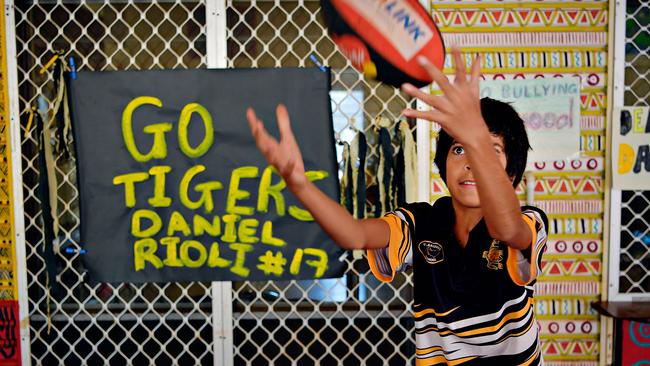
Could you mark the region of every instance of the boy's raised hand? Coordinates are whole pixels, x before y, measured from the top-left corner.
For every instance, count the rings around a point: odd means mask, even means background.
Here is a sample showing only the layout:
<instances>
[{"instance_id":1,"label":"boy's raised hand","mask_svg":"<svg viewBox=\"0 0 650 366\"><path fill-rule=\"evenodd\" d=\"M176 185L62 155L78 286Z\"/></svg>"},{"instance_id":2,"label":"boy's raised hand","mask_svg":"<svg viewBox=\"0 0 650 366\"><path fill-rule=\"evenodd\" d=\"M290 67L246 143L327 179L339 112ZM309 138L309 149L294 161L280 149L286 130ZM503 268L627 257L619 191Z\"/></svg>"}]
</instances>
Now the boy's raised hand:
<instances>
[{"instance_id":1,"label":"boy's raised hand","mask_svg":"<svg viewBox=\"0 0 650 366\"><path fill-rule=\"evenodd\" d=\"M484 133L487 129L481 113L479 84L480 76L480 64L478 56L473 62L469 79L468 80L465 64L461 57L459 49L454 47L451 51L456 68L455 77L453 84L439 69L423 58L418 60L423 68L428 72L444 94L437 96L426 93L408 83L404 84L402 88L407 94L420 100L434 108L429 111L420 111L406 108L402 113L407 117L423 119L439 123L443 129L458 142L463 143L469 142L475 135Z\"/></svg>"},{"instance_id":2,"label":"boy's raised hand","mask_svg":"<svg viewBox=\"0 0 650 366\"><path fill-rule=\"evenodd\" d=\"M258 119L252 107L247 109L247 118L251 132L256 142L258 148L269 164L273 166L283 178L286 183L288 188L293 191L299 189L304 186L307 181L305 174L304 163L299 149L290 126L290 121L288 113L285 106L281 104L276 107L276 115L281 137L279 142L267 132L262 121Z\"/></svg>"}]
</instances>

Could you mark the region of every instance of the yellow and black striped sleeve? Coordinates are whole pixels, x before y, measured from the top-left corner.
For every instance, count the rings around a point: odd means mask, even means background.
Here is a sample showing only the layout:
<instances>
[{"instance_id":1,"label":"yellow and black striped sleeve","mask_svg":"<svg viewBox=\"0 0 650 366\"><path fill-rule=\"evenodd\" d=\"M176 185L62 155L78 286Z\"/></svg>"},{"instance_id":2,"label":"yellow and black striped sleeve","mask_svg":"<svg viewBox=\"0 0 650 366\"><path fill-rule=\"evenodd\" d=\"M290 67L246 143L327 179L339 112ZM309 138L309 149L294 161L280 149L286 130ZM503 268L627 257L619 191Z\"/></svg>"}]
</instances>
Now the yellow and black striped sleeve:
<instances>
[{"instance_id":1,"label":"yellow and black striped sleeve","mask_svg":"<svg viewBox=\"0 0 650 366\"><path fill-rule=\"evenodd\" d=\"M412 212L404 208L400 208L395 211L387 214L381 218L389 225L390 233L389 241L385 248L377 249L371 249L367 251L369 265L372 272L378 280L385 282L389 282L393 280L396 272L402 271L412 265L412 252L411 241L415 228L415 220Z\"/></svg>"},{"instance_id":2,"label":"yellow and black striped sleeve","mask_svg":"<svg viewBox=\"0 0 650 366\"><path fill-rule=\"evenodd\" d=\"M542 217L543 214L535 210L526 210L521 213L524 220L530 228L532 235L529 259L519 250L508 246L508 253L507 266L508 272L514 283L521 286L529 285L535 280L541 272L541 259L546 246L547 236L545 221Z\"/></svg>"}]
</instances>

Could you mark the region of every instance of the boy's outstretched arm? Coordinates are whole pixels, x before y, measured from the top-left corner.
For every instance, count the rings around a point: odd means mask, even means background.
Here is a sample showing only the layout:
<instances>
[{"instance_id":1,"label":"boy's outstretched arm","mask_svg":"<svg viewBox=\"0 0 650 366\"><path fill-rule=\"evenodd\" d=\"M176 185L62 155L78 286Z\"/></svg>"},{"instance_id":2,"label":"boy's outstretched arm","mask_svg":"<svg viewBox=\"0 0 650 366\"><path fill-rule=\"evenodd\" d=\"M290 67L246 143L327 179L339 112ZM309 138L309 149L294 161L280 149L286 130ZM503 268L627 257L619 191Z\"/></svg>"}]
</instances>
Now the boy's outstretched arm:
<instances>
[{"instance_id":1,"label":"boy's outstretched arm","mask_svg":"<svg viewBox=\"0 0 650 366\"><path fill-rule=\"evenodd\" d=\"M386 247L389 240L389 228L387 223L379 219L356 219L339 204L331 199L306 178L302 156L291 129L289 115L284 105L278 105L276 115L281 137L279 142L265 130L262 120L258 119L252 108L247 109L247 119L258 148L268 162L275 168L285 181L289 190L296 196L327 234L341 247L347 249L373 249Z\"/></svg>"},{"instance_id":2,"label":"boy's outstretched arm","mask_svg":"<svg viewBox=\"0 0 650 366\"><path fill-rule=\"evenodd\" d=\"M489 232L492 237L506 243L510 246L521 250L526 249L531 245L532 235L530 228L522 216L519 204L511 181L500 162L490 139L490 133L481 113L479 84L480 76L479 59L474 60L468 81L465 65L458 49L454 47L452 54L456 68L455 79L453 85L441 71L422 58L421 65L429 72L444 94L437 96L424 93L412 85L408 84L403 85L403 90L408 94L421 100L434 109L430 111L418 111L407 108L404 112L405 117L420 118L439 123L446 132L464 147L477 188L483 215Z\"/></svg>"}]
</instances>

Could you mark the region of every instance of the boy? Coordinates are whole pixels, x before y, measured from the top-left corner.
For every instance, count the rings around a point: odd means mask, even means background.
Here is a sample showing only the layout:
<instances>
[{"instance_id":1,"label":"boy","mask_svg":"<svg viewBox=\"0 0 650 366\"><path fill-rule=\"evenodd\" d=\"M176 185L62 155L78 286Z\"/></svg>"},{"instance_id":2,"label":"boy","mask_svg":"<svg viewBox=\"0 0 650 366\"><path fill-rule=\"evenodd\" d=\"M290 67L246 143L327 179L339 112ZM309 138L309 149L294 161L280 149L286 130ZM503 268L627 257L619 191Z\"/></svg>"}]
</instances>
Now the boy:
<instances>
[{"instance_id":1,"label":"boy","mask_svg":"<svg viewBox=\"0 0 650 366\"><path fill-rule=\"evenodd\" d=\"M436 162L452 196L439 199L433 205L413 202L379 219L355 219L340 205L326 196L305 178L302 158L291 130L286 109L278 105L277 116L281 137L279 142L269 135L251 109L246 112L249 124L259 149L285 180L289 189L312 214L321 227L342 247L348 249L366 249L372 272L382 281L390 281L397 272L413 266L416 337L416 365L448 364L485 365L538 365L543 363L533 305L533 288L546 242L546 217L540 210L530 207L520 208L514 189L521 179L525 166L529 144L522 120L508 104L488 99L479 100L479 62L475 59L469 81L458 48L451 51L456 65L455 83L451 83L443 73L424 60L420 62L444 93L439 96L428 95L408 83L402 86L403 91L433 107L431 111L404 110L404 116L438 122L442 126Z\"/></svg>"}]
</instances>

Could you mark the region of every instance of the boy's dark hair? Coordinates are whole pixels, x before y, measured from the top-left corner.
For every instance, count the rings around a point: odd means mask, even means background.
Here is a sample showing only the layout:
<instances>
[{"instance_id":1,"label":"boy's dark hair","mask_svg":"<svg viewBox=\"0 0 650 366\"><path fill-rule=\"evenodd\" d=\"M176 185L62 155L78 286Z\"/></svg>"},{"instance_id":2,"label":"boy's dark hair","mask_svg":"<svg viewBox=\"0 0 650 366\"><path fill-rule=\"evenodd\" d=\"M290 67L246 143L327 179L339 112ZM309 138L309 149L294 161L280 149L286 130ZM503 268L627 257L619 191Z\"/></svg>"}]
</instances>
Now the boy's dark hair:
<instances>
[{"instance_id":1,"label":"boy's dark hair","mask_svg":"<svg viewBox=\"0 0 650 366\"><path fill-rule=\"evenodd\" d=\"M511 105L503 102L485 97L480 100L482 115L491 133L502 137L504 142L504 150L506 157L506 172L509 177L513 177L513 186L516 187L520 182L526 167L527 156L530 146L527 134L525 129L524 122ZM454 141L454 139L441 129L436 149L436 154L434 160L436 165L439 169L441 178L446 182L446 162L449 150Z\"/></svg>"}]
</instances>

